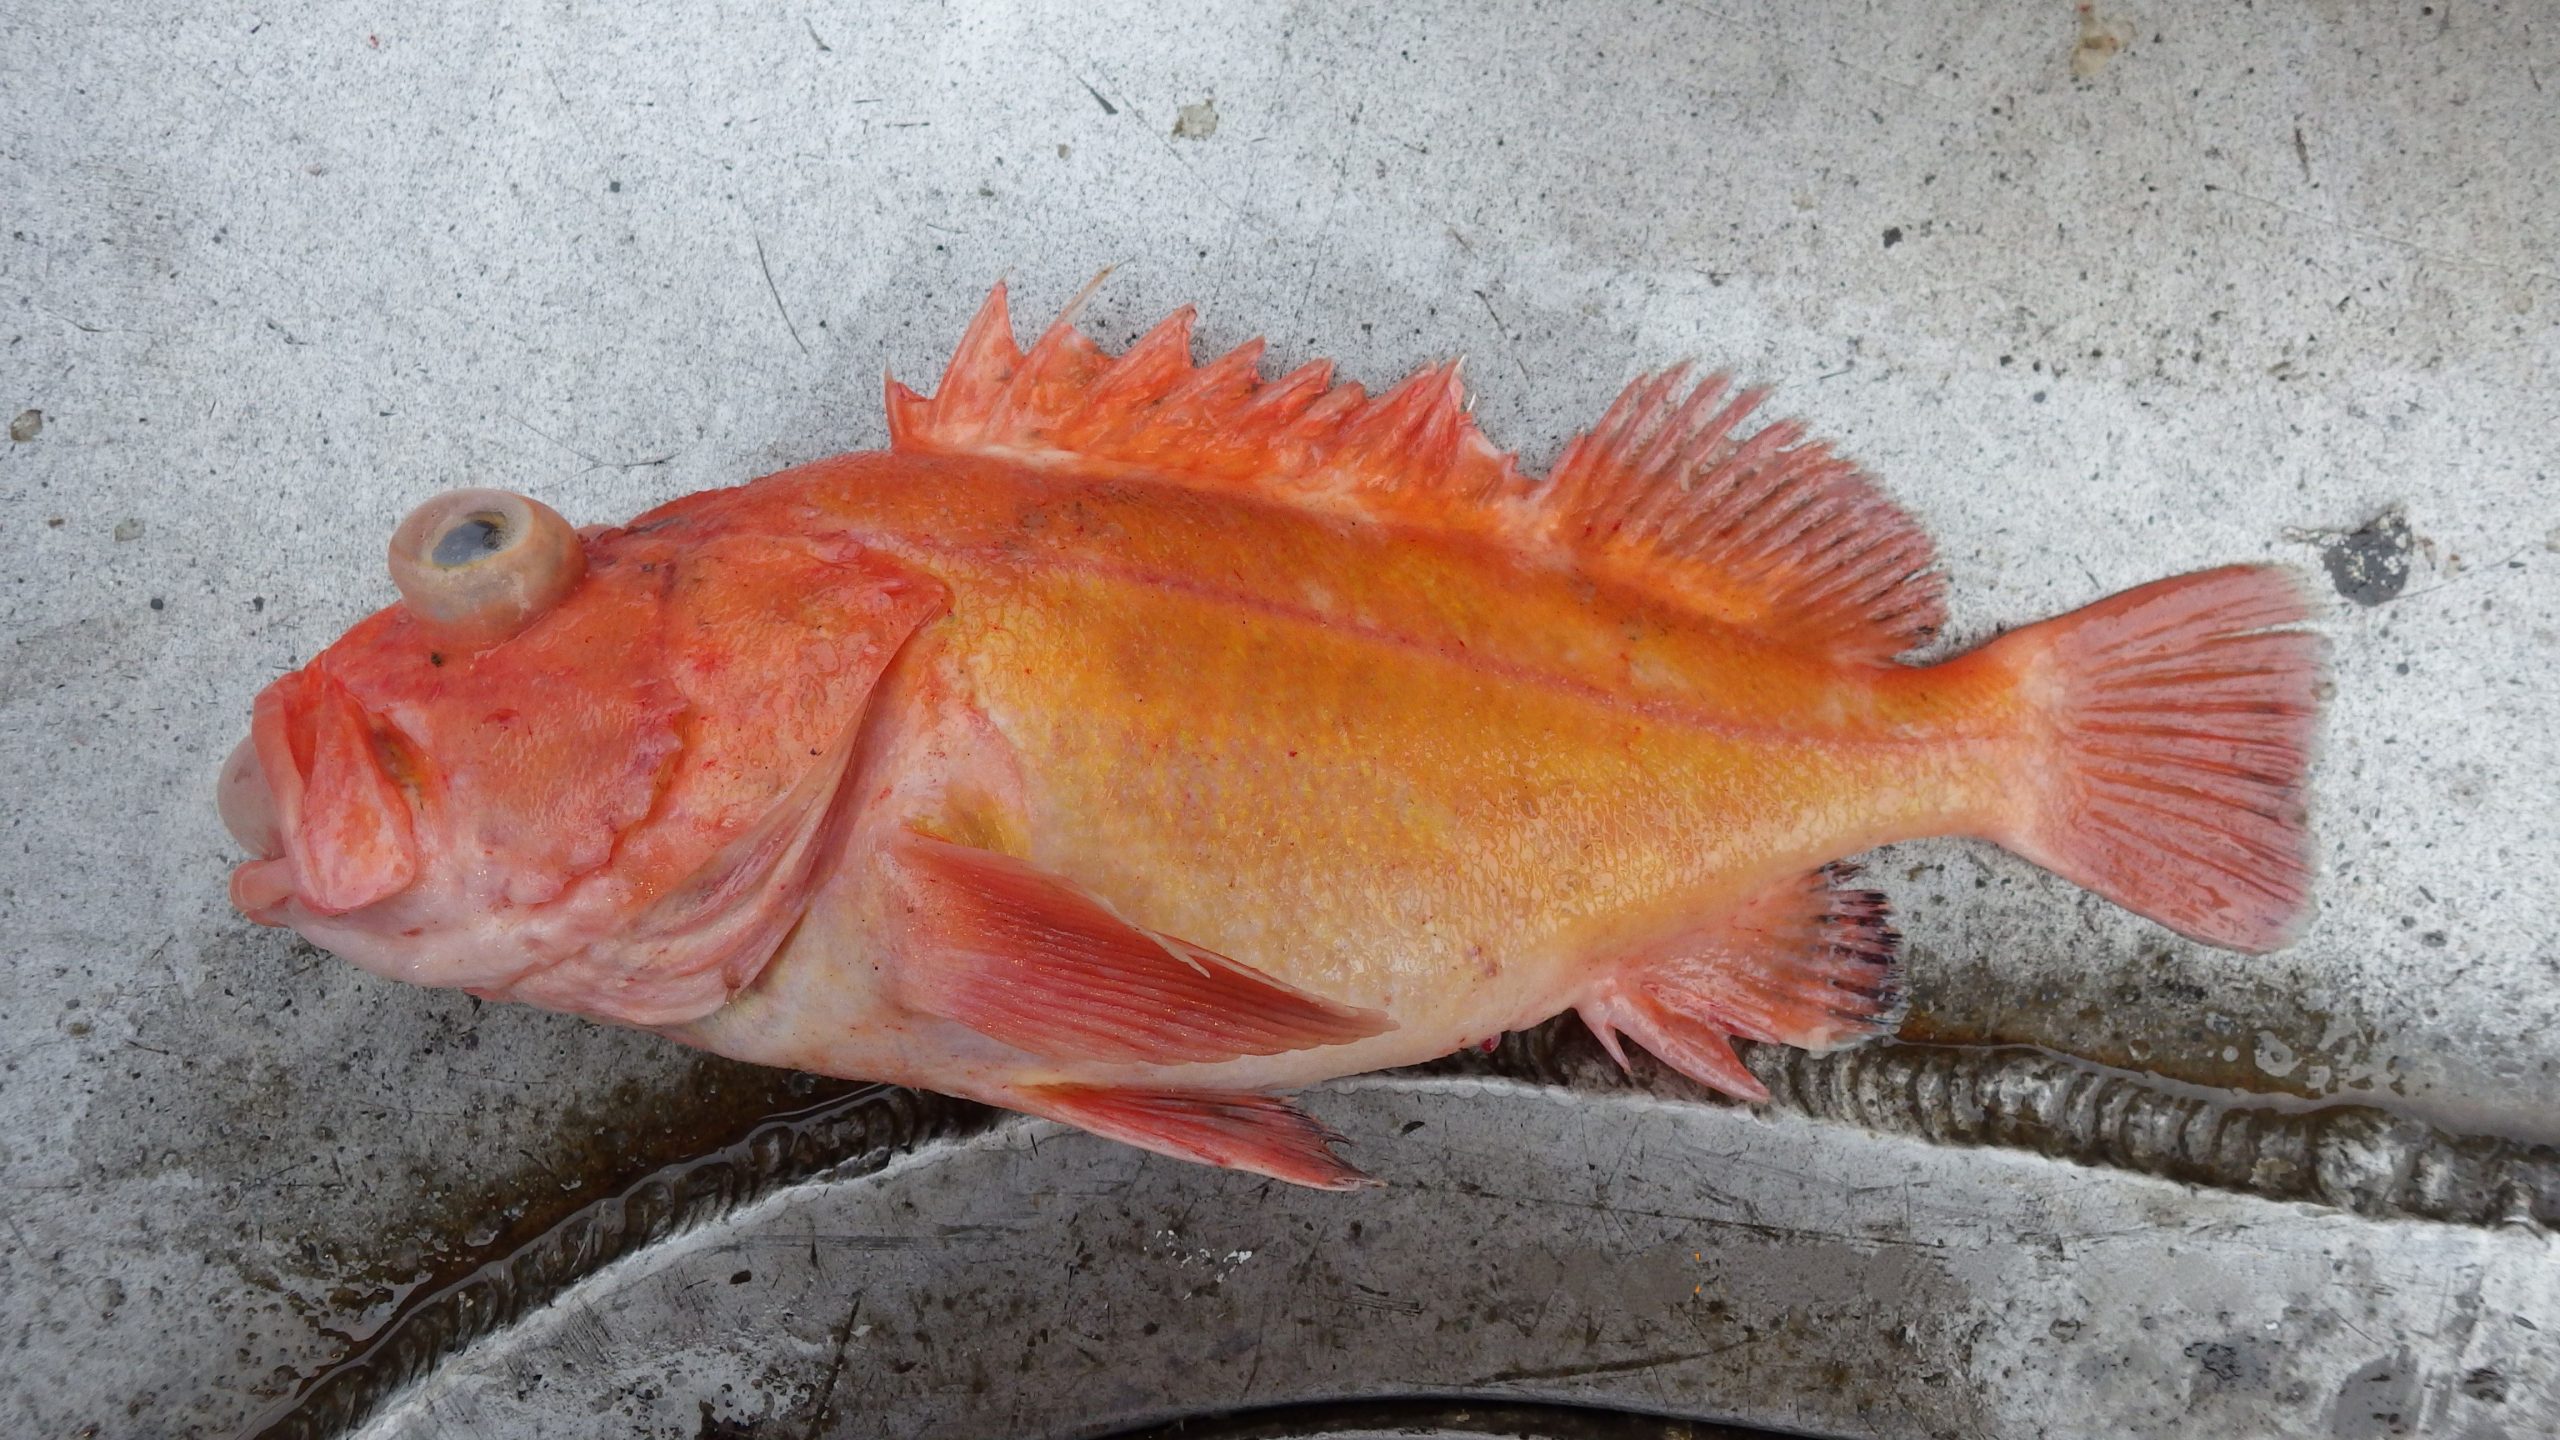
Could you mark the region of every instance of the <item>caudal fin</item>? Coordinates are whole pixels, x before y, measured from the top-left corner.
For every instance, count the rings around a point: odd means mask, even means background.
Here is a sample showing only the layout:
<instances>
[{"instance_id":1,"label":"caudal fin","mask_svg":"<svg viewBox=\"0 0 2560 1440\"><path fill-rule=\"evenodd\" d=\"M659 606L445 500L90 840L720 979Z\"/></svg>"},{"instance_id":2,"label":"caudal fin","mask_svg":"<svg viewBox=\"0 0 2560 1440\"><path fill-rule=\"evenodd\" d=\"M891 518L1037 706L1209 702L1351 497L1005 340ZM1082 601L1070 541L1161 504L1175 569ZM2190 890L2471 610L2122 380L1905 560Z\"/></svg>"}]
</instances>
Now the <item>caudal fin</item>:
<instances>
[{"instance_id":1,"label":"caudal fin","mask_svg":"<svg viewBox=\"0 0 2560 1440\"><path fill-rule=\"evenodd\" d=\"M2018 676L2021 697L2042 720L2045 743L1998 839L2035 863L2193 939L2256 954L2287 944L2306 913L2310 878L2303 789L2323 668L2323 640L2293 627L2311 617L2306 597L2289 572L2274 567L2234 566L2155 582L2004 637L1988 649Z\"/></svg>"}]
</instances>

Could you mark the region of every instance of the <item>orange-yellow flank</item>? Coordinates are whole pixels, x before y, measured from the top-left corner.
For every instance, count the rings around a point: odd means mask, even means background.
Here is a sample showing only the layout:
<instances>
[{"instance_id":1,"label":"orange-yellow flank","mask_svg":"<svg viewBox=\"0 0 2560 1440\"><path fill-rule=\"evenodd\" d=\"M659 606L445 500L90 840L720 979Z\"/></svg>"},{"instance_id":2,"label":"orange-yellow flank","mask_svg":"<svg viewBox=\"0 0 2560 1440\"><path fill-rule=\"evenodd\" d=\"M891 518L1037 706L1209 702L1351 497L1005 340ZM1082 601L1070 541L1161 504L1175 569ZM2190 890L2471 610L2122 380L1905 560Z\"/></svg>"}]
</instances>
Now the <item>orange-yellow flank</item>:
<instances>
[{"instance_id":1,"label":"orange-yellow flank","mask_svg":"<svg viewBox=\"0 0 2560 1440\"><path fill-rule=\"evenodd\" d=\"M1795 425L1748 426L1759 396L1677 371L1640 380L1538 480L1475 431L1450 366L1372 396L1317 365L1265 382L1256 344L1195 367L1186 310L1112 358L1062 320L1022 351L997 290L930 399L890 385L891 448L827 460L584 532L523 497L469 490L429 501L392 542L401 600L268 689L221 783L224 816L255 857L234 875L234 902L382 974L626 1022L747 1060L922 1086L1046 1116L1168 1154L1328 1187L1363 1183L1286 1093L1327 1078L1429 1059L1575 1008L1618 1055L1630 1040L1709 1086L1759 1097L1729 1037L1827 1049L1891 1029L1900 988L1884 896L1850 886L1841 858L1892 840L1951 833L1993 840L2193 938L2251 951L2281 945L2307 903L2301 789L2321 653L2289 576L2238 566L2153 583L1934 666L1902 664L1942 619L1930 548L1906 515Z\"/></svg>"}]
</instances>

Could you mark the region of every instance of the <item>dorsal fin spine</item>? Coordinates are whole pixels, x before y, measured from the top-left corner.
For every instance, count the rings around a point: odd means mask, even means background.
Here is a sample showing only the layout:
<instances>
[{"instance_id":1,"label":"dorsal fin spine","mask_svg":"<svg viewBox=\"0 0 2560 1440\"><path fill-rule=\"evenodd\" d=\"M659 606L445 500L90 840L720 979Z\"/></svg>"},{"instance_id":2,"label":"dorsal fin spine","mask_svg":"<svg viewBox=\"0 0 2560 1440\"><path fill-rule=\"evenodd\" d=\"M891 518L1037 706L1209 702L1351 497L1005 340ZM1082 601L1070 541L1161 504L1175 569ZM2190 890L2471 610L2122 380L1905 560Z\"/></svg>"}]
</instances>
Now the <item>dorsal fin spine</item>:
<instances>
[{"instance_id":1,"label":"dorsal fin spine","mask_svg":"<svg viewBox=\"0 0 2560 1440\"><path fill-rule=\"evenodd\" d=\"M1259 339L1241 344L1207 365L1200 367L1168 393L1162 407L1180 414L1182 407L1209 408L1208 402L1220 398L1220 392L1234 390L1239 398L1258 382L1256 373L1264 345ZM1228 401L1227 408L1232 409L1233 401Z\"/></svg>"},{"instance_id":2,"label":"dorsal fin spine","mask_svg":"<svg viewBox=\"0 0 2560 1440\"><path fill-rule=\"evenodd\" d=\"M1366 390L1355 381L1340 384L1327 391L1299 415L1286 432L1292 441L1300 445L1311 444L1317 437L1334 429L1352 412L1361 408L1367 401Z\"/></svg>"},{"instance_id":3,"label":"dorsal fin spine","mask_svg":"<svg viewBox=\"0 0 2560 1440\"><path fill-rule=\"evenodd\" d=\"M1189 337L1195 313L1188 305L1172 313L1149 330L1098 377L1071 417L1060 428L1062 437L1083 445L1103 440L1137 421L1145 412L1133 403L1163 388L1189 370Z\"/></svg>"},{"instance_id":4,"label":"dorsal fin spine","mask_svg":"<svg viewBox=\"0 0 2560 1440\"><path fill-rule=\"evenodd\" d=\"M1371 402L1353 429L1372 453L1389 453L1411 447L1431 456L1430 441L1437 438L1437 424L1445 405L1445 366L1432 366L1418 371Z\"/></svg>"},{"instance_id":5,"label":"dorsal fin spine","mask_svg":"<svg viewBox=\"0 0 2560 1440\"><path fill-rule=\"evenodd\" d=\"M931 404L938 414L979 412L990 415L997 413L992 399L1011 381L1023 358L1014 340L1005 285L998 283L963 335Z\"/></svg>"},{"instance_id":6,"label":"dorsal fin spine","mask_svg":"<svg viewBox=\"0 0 2560 1440\"><path fill-rule=\"evenodd\" d=\"M1306 410L1321 400L1330 385L1332 367L1329 361L1317 360L1306 363L1254 395L1238 412L1238 423L1255 427L1267 426L1284 435L1302 418Z\"/></svg>"},{"instance_id":7,"label":"dorsal fin spine","mask_svg":"<svg viewBox=\"0 0 2560 1440\"><path fill-rule=\"evenodd\" d=\"M1021 359L994 408L997 413L1029 411L1043 408L1044 391L1054 388L1073 398L1088 387L1081 382L1085 377L1066 372L1097 369L1105 365L1098 348L1063 319L1049 327Z\"/></svg>"},{"instance_id":8,"label":"dorsal fin spine","mask_svg":"<svg viewBox=\"0 0 2560 1440\"><path fill-rule=\"evenodd\" d=\"M1462 377L1463 360L1453 360L1444 369L1435 390L1422 402L1428 406L1424 423L1432 452L1454 462L1467 431L1472 428L1467 409Z\"/></svg>"}]
</instances>

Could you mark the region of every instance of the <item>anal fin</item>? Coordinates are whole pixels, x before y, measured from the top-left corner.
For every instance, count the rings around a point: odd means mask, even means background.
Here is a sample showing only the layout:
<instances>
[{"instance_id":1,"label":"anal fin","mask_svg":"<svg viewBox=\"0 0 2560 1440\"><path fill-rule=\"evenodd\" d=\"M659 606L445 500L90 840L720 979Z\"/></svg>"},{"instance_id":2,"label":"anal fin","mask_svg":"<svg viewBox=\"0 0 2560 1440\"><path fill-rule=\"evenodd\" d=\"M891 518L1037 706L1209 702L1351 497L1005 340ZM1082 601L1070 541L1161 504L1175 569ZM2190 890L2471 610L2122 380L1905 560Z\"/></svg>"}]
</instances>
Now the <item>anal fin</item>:
<instances>
[{"instance_id":1,"label":"anal fin","mask_svg":"<svg viewBox=\"0 0 2560 1440\"><path fill-rule=\"evenodd\" d=\"M1251 1093L1152 1091L1077 1085L1026 1087L1003 1098L1008 1106L1173 1158L1246 1171L1313 1188L1339 1191L1374 1187L1380 1183L1341 1161L1329 1148L1343 1137L1283 1099Z\"/></svg>"},{"instance_id":2,"label":"anal fin","mask_svg":"<svg viewBox=\"0 0 2560 1440\"><path fill-rule=\"evenodd\" d=\"M1824 1052L1892 1031L1900 1018L1899 936L1886 920L1886 899L1880 892L1847 888L1855 869L1834 864L1772 887L1732 911L1617 962L1578 1004L1581 1015L1614 1059L1627 1064L1618 1037L1623 1034L1696 1082L1746 1100L1766 1100L1768 1091L1734 1055L1729 1040L1736 1036Z\"/></svg>"},{"instance_id":3,"label":"anal fin","mask_svg":"<svg viewBox=\"0 0 2560 1440\"><path fill-rule=\"evenodd\" d=\"M902 893L910 998L921 1007L1030 1054L1056 1060L1173 1064L1210 1062L1347 1043L1394 1028L1389 1016L1308 993L1206 949L1132 925L1083 887L1010 856L909 831L894 842L892 860Z\"/></svg>"}]
</instances>

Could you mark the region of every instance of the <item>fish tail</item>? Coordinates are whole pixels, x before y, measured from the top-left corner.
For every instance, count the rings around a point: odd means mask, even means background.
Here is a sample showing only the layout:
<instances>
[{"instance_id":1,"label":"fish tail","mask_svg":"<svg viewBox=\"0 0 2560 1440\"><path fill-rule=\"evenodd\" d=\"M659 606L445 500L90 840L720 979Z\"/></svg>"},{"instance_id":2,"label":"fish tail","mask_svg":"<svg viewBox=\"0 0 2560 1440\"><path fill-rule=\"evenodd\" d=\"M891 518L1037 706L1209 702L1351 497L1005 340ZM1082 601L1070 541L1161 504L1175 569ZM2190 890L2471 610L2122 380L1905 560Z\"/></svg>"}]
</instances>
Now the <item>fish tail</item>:
<instances>
[{"instance_id":1,"label":"fish tail","mask_svg":"<svg viewBox=\"0 0 2560 1440\"><path fill-rule=\"evenodd\" d=\"M2037 864L2190 938L2253 954L2288 943L2306 916L2310 875L2304 792L2326 649L2320 636L2293 627L2311 618L2311 602L2291 572L2273 566L2234 566L2157 581L2005 636L1981 653L2011 673L2032 749L2023 784L2007 789L1992 838Z\"/></svg>"}]
</instances>

